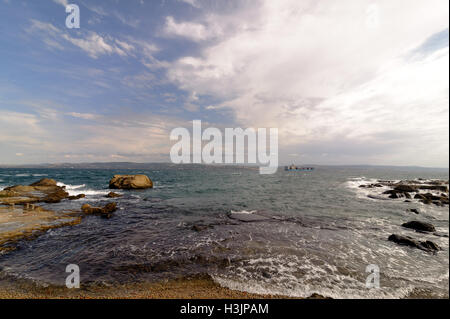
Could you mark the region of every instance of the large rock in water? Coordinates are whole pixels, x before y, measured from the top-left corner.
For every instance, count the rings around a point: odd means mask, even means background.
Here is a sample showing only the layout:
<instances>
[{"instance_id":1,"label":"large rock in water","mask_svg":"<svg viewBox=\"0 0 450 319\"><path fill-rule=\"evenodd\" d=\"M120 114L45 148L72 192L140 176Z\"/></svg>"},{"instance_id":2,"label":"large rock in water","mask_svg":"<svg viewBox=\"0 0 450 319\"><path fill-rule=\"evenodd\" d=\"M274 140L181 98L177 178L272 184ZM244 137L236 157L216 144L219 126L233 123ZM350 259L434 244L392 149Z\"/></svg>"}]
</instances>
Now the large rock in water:
<instances>
[{"instance_id":1,"label":"large rock in water","mask_svg":"<svg viewBox=\"0 0 450 319\"><path fill-rule=\"evenodd\" d=\"M109 181L109 189L143 189L152 188L153 184L151 180L145 175L116 175Z\"/></svg>"},{"instance_id":2,"label":"large rock in water","mask_svg":"<svg viewBox=\"0 0 450 319\"><path fill-rule=\"evenodd\" d=\"M431 241L428 241L420 242L408 236L404 236L395 234L393 234L389 236L388 240L396 243L400 245L403 245L417 248L425 251L432 252L441 250L441 249L438 245Z\"/></svg>"},{"instance_id":3,"label":"large rock in water","mask_svg":"<svg viewBox=\"0 0 450 319\"><path fill-rule=\"evenodd\" d=\"M415 221L412 221L402 224L402 227L413 229L419 231L432 232L436 231L434 226L431 224L425 222Z\"/></svg>"},{"instance_id":4,"label":"large rock in water","mask_svg":"<svg viewBox=\"0 0 450 319\"><path fill-rule=\"evenodd\" d=\"M55 180L46 178L44 178L40 180L39 181L32 184L29 186L57 186L57 182Z\"/></svg>"}]
</instances>

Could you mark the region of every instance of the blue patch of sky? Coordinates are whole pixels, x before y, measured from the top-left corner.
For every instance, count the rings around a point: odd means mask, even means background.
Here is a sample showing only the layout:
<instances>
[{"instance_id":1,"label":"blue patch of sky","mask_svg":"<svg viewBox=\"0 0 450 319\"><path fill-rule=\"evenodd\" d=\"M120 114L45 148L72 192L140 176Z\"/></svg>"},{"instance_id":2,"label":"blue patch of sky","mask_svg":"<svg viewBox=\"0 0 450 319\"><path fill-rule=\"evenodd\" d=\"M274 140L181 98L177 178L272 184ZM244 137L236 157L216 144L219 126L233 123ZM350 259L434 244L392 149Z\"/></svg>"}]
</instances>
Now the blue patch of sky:
<instances>
[{"instance_id":1,"label":"blue patch of sky","mask_svg":"<svg viewBox=\"0 0 450 319\"><path fill-rule=\"evenodd\" d=\"M46 43L45 31L34 32L30 30L33 20L49 23L73 38L85 38L91 32L130 43L129 37L155 45L159 49L151 55L160 61L172 62L181 57L198 55L201 49L199 45L185 39L163 37L162 33L166 17L171 15L178 21L191 20L199 13L198 9L180 1L144 1L142 5L139 0L114 2L108 1L80 1L81 21L81 28L69 30L65 27L66 9L53 1L8 1L0 0L0 75L1 93L0 108L15 111L33 112L35 108L27 101L41 101L43 107L51 107L60 108L62 112L92 113L109 115L127 112L139 114L173 114L186 120L201 119L224 122L224 111L205 110L206 106L220 102L211 97L200 97L197 111L188 111L183 107L190 93L179 89L173 84L165 81L165 69L148 69L142 63L142 52L136 52L128 56L120 56L116 54L102 54L95 58L65 39L47 37L56 42L53 47Z\"/></svg>"}]
</instances>

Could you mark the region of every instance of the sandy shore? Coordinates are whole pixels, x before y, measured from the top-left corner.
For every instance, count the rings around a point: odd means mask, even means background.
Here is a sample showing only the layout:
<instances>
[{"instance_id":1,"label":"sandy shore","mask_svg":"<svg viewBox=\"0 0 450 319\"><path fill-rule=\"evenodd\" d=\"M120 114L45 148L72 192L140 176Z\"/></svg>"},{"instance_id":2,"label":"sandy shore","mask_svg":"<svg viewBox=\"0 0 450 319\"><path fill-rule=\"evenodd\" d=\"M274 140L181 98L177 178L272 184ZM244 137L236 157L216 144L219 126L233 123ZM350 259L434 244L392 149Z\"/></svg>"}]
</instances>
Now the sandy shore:
<instances>
[{"instance_id":1,"label":"sandy shore","mask_svg":"<svg viewBox=\"0 0 450 319\"><path fill-rule=\"evenodd\" d=\"M262 299L275 299L288 298L283 296L263 295L252 294L244 292L231 290L220 286L207 276L199 278L186 278L156 283L145 283L116 285L111 287L99 286L80 287L80 289L69 289L65 287L39 287L26 282L15 282L12 284L0 283L0 299Z\"/></svg>"}]
</instances>

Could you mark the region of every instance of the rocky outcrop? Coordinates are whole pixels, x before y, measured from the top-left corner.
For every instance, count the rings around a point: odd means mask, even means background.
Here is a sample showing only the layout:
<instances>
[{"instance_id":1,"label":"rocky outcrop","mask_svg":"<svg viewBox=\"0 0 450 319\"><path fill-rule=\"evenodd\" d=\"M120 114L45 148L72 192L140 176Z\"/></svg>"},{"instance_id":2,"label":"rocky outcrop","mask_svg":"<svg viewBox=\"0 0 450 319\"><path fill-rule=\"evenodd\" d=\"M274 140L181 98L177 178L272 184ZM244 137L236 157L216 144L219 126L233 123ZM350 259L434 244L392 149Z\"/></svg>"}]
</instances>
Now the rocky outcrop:
<instances>
[{"instance_id":1,"label":"rocky outcrop","mask_svg":"<svg viewBox=\"0 0 450 319\"><path fill-rule=\"evenodd\" d=\"M38 202L53 203L57 203L69 196L64 187L58 186L55 180L45 178L30 185L17 185L8 187L3 190L0 195L0 204L29 204Z\"/></svg>"},{"instance_id":2,"label":"rocky outcrop","mask_svg":"<svg viewBox=\"0 0 450 319\"><path fill-rule=\"evenodd\" d=\"M53 179L44 178L32 184L29 185L31 186L57 186L57 182Z\"/></svg>"},{"instance_id":3,"label":"rocky outcrop","mask_svg":"<svg viewBox=\"0 0 450 319\"><path fill-rule=\"evenodd\" d=\"M109 189L126 189L128 190L133 189L143 189L152 188L153 184L150 178L145 175L116 175L109 181Z\"/></svg>"},{"instance_id":4,"label":"rocky outcrop","mask_svg":"<svg viewBox=\"0 0 450 319\"><path fill-rule=\"evenodd\" d=\"M116 198L121 197L123 196L114 192L110 192L104 197L109 198Z\"/></svg>"},{"instance_id":5,"label":"rocky outcrop","mask_svg":"<svg viewBox=\"0 0 450 319\"><path fill-rule=\"evenodd\" d=\"M85 194L78 194L80 195L73 196L69 196L68 199L71 200L77 200L83 198L85 198Z\"/></svg>"},{"instance_id":6,"label":"rocky outcrop","mask_svg":"<svg viewBox=\"0 0 450 319\"><path fill-rule=\"evenodd\" d=\"M401 245L417 248L428 252L435 252L441 250L441 248L435 243L431 241L426 241L420 242L412 238L413 237L399 235L395 234L393 234L389 236L388 240L398 244Z\"/></svg>"},{"instance_id":7,"label":"rocky outcrop","mask_svg":"<svg viewBox=\"0 0 450 319\"><path fill-rule=\"evenodd\" d=\"M100 207L93 207L88 204L84 204L81 208L82 212L89 215L95 214L93 215L99 215L105 218L111 218L113 211L114 213L117 209L117 204L113 202L114 203L109 203L102 208Z\"/></svg>"},{"instance_id":8,"label":"rocky outcrop","mask_svg":"<svg viewBox=\"0 0 450 319\"><path fill-rule=\"evenodd\" d=\"M418 189L427 190L431 190L443 192L448 192L448 187L444 185L422 185L418 187L420 188Z\"/></svg>"},{"instance_id":9,"label":"rocky outcrop","mask_svg":"<svg viewBox=\"0 0 450 319\"><path fill-rule=\"evenodd\" d=\"M69 193L63 190L65 189L60 188L44 197L41 201L47 203L58 203L62 200L68 197L69 197Z\"/></svg>"},{"instance_id":10,"label":"rocky outcrop","mask_svg":"<svg viewBox=\"0 0 450 319\"><path fill-rule=\"evenodd\" d=\"M418 190L416 186L410 185L399 185L395 187L394 190L400 192L417 192Z\"/></svg>"},{"instance_id":11,"label":"rocky outcrop","mask_svg":"<svg viewBox=\"0 0 450 319\"><path fill-rule=\"evenodd\" d=\"M436 230L434 226L432 224L424 222L416 221L412 221L402 224L402 228L403 227L416 230L416 231L431 232L435 232Z\"/></svg>"}]
</instances>

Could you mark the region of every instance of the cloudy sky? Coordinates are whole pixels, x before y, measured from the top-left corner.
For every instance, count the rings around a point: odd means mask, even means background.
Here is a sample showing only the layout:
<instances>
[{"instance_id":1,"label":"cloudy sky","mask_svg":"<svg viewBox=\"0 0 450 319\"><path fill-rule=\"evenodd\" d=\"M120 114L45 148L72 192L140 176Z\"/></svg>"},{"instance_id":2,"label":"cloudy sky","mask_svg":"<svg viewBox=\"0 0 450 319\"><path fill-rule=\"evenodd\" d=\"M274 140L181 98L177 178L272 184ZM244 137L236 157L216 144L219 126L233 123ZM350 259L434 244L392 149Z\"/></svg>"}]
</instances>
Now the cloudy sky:
<instances>
[{"instance_id":1,"label":"cloudy sky","mask_svg":"<svg viewBox=\"0 0 450 319\"><path fill-rule=\"evenodd\" d=\"M341 1L293 0L274 1L270 0L74 0L81 12L81 29L68 29L65 25L67 0L0 0L0 164L113 161L169 161L170 132L173 127L189 127L192 120L202 120L204 127L277 127L279 131L280 163L411 165L448 167L449 143L449 2L445 0L345 0Z\"/></svg>"}]
</instances>

